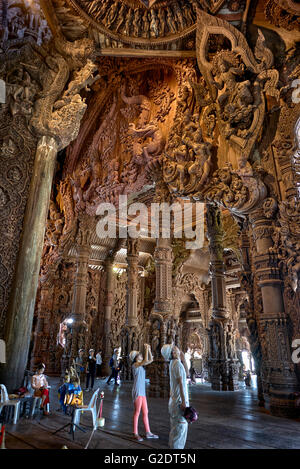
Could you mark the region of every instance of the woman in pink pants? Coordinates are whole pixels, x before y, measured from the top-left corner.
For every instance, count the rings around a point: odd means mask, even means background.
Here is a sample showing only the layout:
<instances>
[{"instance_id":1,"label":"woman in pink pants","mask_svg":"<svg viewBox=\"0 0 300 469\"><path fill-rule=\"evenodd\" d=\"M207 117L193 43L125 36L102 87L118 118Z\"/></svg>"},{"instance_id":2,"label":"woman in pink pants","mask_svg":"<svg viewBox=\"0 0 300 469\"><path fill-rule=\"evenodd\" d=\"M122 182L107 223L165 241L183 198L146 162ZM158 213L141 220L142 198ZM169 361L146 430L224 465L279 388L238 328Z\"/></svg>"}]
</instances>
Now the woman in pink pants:
<instances>
[{"instance_id":1,"label":"woman in pink pants","mask_svg":"<svg viewBox=\"0 0 300 469\"><path fill-rule=\"evenodd\" d=\"M132 391L132 395L134 404L134 408L133 427L134 438L139 441L143 441L143 438L139 435L138 430L138 421L141 410L143 415L143 421L146 432L146 439L155 439L159 438L158 436L153 434L150 429L148 417L148 409L146 396L145 381L145 371L144 366L150 364L153 360L151 350L149 345L145 343L145 359L139 351L132 351L129 356L131 361L133 362L132 368L134 381Z\"/></svg>"}]
</instances>

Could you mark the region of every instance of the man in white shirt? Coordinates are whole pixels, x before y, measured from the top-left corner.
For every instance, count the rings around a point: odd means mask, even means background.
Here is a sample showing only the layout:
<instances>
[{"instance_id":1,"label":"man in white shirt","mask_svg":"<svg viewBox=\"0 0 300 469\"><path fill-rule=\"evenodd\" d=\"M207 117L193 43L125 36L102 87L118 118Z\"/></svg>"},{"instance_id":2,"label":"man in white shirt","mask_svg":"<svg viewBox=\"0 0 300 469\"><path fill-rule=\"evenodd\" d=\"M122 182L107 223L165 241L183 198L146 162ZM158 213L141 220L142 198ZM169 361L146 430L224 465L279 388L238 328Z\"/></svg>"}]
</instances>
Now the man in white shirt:
<instances>
[{"instance_id":1,"label":"man in white shirt","mask_svg":"<svg viewBox=\"0 0 300 469\"><path fill-rule=\"evenodd\" d=\"M170 379L170 394L169 405L170 423L171 427L169 437L169 447L173 449L184 449L186 443L188 427L188 423L183 415L185 408L189 406L189 402L187 382L188 367L183 353L175 346L171 344L167 344L162 347L161 351L162 355L166 361L170 361L169 369Z\"/></svg>"},{"instance_id":2,"label":"man in white shirt","mask_svg":"<svg viewBox=\"0 0 300 469\"><path fill-rule=\"evenodd\" d=\"M99 379L101 375L102 356L102 351L100 350L96 355L96 379Z\"/></svg>"}]
</instances>

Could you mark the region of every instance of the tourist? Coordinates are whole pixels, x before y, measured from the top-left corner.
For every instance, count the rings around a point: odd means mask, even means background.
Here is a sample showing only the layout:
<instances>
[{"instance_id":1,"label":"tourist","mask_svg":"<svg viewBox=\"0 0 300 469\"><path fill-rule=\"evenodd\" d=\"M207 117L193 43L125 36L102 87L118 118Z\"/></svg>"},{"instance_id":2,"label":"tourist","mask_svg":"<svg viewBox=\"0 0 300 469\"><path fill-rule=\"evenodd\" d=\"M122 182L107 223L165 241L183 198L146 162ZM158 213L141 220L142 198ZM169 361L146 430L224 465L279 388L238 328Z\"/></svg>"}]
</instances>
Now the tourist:
<instances>
[{"instance_id":1,"label":"tourist","mask_svg":"<svg viewBox=\"0 0 300 469\"><path fill-rule=\"evenodd\" d=\"M78 355L75 360L75 364L77 373L80 375L80 373L84 372L85 369L84 364L84 350L79 348Z\"/></svg>"},{"instance_id":2,"label":"tourist","mask_svg":"<svg viewBox=\"0 0 300 469\"><path fill-rule=\"evenodd\" d=\"M86 366L87 379L86 380L86 391L90 391L89 387L90 379L91 381L91 390L93 390L94 384L95 375L96 371L96 359L94 353L94 349L90 349L89 352L89 357Z\"/></svg>"},{"instance_id":3,"label":"tourist","mask_svg":"<svg viewBox=\"0 0 300 469\"><path fill-rule=\"evenodd\" d=\"M196 371L194 367L192 366L191 365L190 372L190 376L191 384L196 384Z\"/></svg>"},{"instance_id":4,"label":"tourist","mask_svg":"<svg viewBox=\"0 0 300 469\"><path fill-rule=\"evenodd\" d=\"M118 348L116 348L110 360L111 374L108 380L107 379L107 384L110 384L110 382L113 378L115 382L115 385L119 385L117 381L118 375L118 370L117 372L118 367L119 355L120 349Z\"/></svg>"},{"instance_id":5,"label":"tourist","mask_svg":"<svg viewBox=\"0 0 300 469\"><path fill-rule=\"evenodd\" d=\"M251 373L249 370L246 372L245 379L245 383L246 387L251 387Z\"/></svg>"},{"instance_id":6,"label":"tourist","mask_svg":"<svg viewBox=\"0 0 300 469\"><path fill-rule=\"evenodd\" d=\"M162 347L161 352L162 355L166 361L170 361L169 369L170 381L170 393L169 406L170 422L169 447L173 449L184 449L187 437L188 423L184 416L184 411L189 405L189 401L187 385L187 381L188 367L183 353L175 345L167 344Z\"/></svg>"},{"instance_id":7,"label":"tourist","mask_svg":"<svg viewBox=\"0 0 300 469\"><path fill-rule=\"evenodd\" d=\"M148 417L148 409L146 396L145 377L145 370L144 366L148 365L153 362L153 358L149 344L144 344L145 352L145 357L138 351L131 351L129 357L132 363L132 370L134 382L133 381L132 396L134 404L133 429L134 438L138 441L143 441L143 439L138 432L138 422L141 409L143 416L143 421L146 433L146 439L157 439L159 437L151 432Z\"/></svg>"},{"instance_id":8,"label":"tourist","mask_svg":"<svg viewBox=\"0 0 300 469\"><path fill-rule=\"evenodd\" d=\"M116 376L117 382L119 385L120 378L120 374L122 370L124 363L123 364L123 360L121 357L118 359L116 371Z\"/></svg>"},{"instance_id":9,"label":"tourist","mask_svg":"<svg viewBox=\"0 0 300 469\"><path fill-rule=\"evenodd\" d=\"M100 350L96 355L96 373L97 379L99 379L101 375L102 358L102 351Z\"/></svg>"},{"instance_id":10,"label":"tourist","mask_svg":"<svg viewBox=\"0 0 300 469\"><path fill-rule=\"evenodd\" d=\"M41 404L41 406L40 406L43 411L44 415L49 415L49 390L49 386L45 374L44 376L45 366L42 362L37 368L36 372L37 373L32 376L31 385L34 391L34 397L39 397L42 399Z\"/></svg>"}]
</instances>

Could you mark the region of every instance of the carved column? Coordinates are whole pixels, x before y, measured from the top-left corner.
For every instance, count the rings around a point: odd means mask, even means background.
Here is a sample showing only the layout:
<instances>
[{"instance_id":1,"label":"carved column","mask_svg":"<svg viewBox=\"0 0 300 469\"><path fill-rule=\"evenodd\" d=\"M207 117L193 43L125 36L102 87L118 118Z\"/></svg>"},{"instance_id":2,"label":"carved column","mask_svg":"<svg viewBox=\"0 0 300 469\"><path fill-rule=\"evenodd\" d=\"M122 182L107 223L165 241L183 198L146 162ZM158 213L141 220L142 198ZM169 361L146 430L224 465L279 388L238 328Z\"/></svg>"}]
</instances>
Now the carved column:
<instances>
[{"instance_id":1,"label":"carved column","mask_svg":"<svg viewBox=\"0 0 300 469\"><path fill-rule=\"evenodd\" d=\"M109 361L112 355L111 340L110 341L111 333L111 315L114 297L113 292L114 285L113 268L113 259L109 257L105 260L106 284L105 312L104 331L104 346L102 362L102 373L105 375L109 375L110 373Z\"/></svg>"},{"instance_id":2,"label":"carved column","mask_svg":"<svg viewBox=\"0 0 300 469\"><path fill-rule=\"evenodd\" d=\"M77 245L76 248L77 253L76 262L76 268L74 288L74 295L73 300L72 311L71 315L74 320L74 322L79 321L79 322L85 319L86 297L87 292L88 270L88 266L91 250L90 246L84 245Z\"/></svg>"},{"instance_id":3,"label":"carved column","mask_svg":"<svg viewBox=\"0 0 300 469\"><path fill-rule=\"evenodd\" d=\"M252 259L248 227L241 232L240 243L240 247L242 255L242 270L239 277L241 285L247 293L247 297L240 306L240 315L244 312L249 332L249 340L251 352L254 360L257 379L257 389L258 405L264 408L265 402L263 391L261 369L262 367L262 351L257 322L257 318L259 313L258 298L256 298L256 306L255 308L254 293L254 278L251 269Z\"/></svg>"},{"instance_id":4,"label":"carved column","mask_svg":"<svg viewBox=\"0 0 300 469\"><path fill-rule=\"evenodd\" d=\"M129 354L131 350L138 349L139 345L136 339L139 331L137 330L138 322L138 294L139 282L138 271L139 249L139 239L131 238L127 238L127 285L126 308L126 323L122 329L122 344L123 366L122 376L124 380L131 381L132 379L131 363L129 359Z\"/></svg>"},{"instance_id":5,"label":"carved column","mask_svg":"<svg viewBox=\"0 0 300 469\"><path fill-rule=\"evenodd\" d=\"M127 273L128 277L127 278L127 322L129 327L136 328L137 324L137 313L138 291L138 270L139 248L139 240L137 239L128 238L127 243L127 266L128 264Z\"/></svg>"},{"instance_id":6,"label":"carved column","mask_svg":"<svg viewBox=\"0 0 300 469\"><path fill-rule=\"evenodd\" d=\"M207 224L207 231L209 240L210 258L210 265L212 296L212 319L209 330L210 342L209 373L213 390L234 390L238 389L238 374L239 366L238 361L233 355L229 356L227 348L229 332L228 317L226 302L226 293L225 266L223 256L223 230L220 210L215 206L207 204L206 218Z\"/></svg>"},{"instance_id":7,"label":"carved column","mask_svg":"<svg viewBox=\"0 0 300 469\"><path fill-rule=\"evenodd\" d=\"M254 257L255 274L262 293L263 312L259 318L260 327L263 341L263 374L268 383L270 400L270 409L272 414L282 416L295 416L299 413L299 409L296 409L294 393L299 390L299 386L295 372L295 366L291 359L291 353L290 340L288 330L288 318L285 312L282 290L282 282L278 265L278 257L276 252L272 250L273 244L272 236L273 232L272 221L264 213L263 209L259 209L250 214L250 222L252 226L254 239L256 246L256 252Z\"/></svg>"},{"instance_id":8,"label":"carved column","mask_svg":"<svg viewBox=\"0 0 300 469\"><path fill-rule=\"evenodd\" d=\"M55 138L43 136L38 142L34 166L24 220L22 239L19 251L18 260L14 281L11 293L6 325L5 338L7 348L6 365L2 367L0 381L5 383L9 391L19 387L22 382L27 361L34 311L40 265L44 239L46 220L48 212L51 189L56 160L57 146Z\"/></svg>"},{"instance_id":9,"label":"carved column","mask_svg":"<svg viewBox=\"0 0 300 469\"><path fill-rule=\"evenodd\" d=\"M88 265L91 251L89 226L88 227L85 219L79 221L79 230L76 247L76 269L74 283L74 288L73 301L71 315L73 322L69 327L71 332L68 336L68 340L71 340L71 346L68 344L65 348L69 350L69 365L75 359L78 353L78 349L85 347L87 336L87 324L85 320L86 308L87 285L88 279Z\"/></svg>"},{"instance_id":10,"label":"carved column","mask_svg":"<svg viewBox=\"0 0 300 469\"><path fill-rule=\"evenodd\" d=\"M49 373L49 343L50 339L49 335L51 316L53 308L54 285L47 282L40 287L40 298L37 309L37 320L35 330L33 335L34 337L34 344L30 361L30 368L34 371L37 365L42 362L45 363L47 369L47 373Z\"/></svg>"},{"instance_id":11,"label":"carved column","mask_svg":"<svg viewBox=\"0 0 300 469\"><path fill-rule=\"evenodd\" d=\"M169 386L168 365L164 360L160 353L161 348L164 344L173 342L176 346L176 336L178 336L178 331L176 328L176 322L172 315L172 250L169 239L158 238L154 254L156 277L156 292L154 304L154 311L150 316L150 339L154 360L153 364L149 366L150 386L150 396L155 397L167 397L169 392Z\"/></svg>"},{"instance_id":12,"label":"carved column","mask_svg":"<svg viewBox=\"0 0 300 469\"><path fill-rule=\"evenodd\" d=\"M157 243L154 254L155 265L156 279L156 293L154 307L154 311L158 313L166 313L170 314L172 309L172 249L170 245L170 240L162 238L158 238Z\"/></svg>"}]
</instances>

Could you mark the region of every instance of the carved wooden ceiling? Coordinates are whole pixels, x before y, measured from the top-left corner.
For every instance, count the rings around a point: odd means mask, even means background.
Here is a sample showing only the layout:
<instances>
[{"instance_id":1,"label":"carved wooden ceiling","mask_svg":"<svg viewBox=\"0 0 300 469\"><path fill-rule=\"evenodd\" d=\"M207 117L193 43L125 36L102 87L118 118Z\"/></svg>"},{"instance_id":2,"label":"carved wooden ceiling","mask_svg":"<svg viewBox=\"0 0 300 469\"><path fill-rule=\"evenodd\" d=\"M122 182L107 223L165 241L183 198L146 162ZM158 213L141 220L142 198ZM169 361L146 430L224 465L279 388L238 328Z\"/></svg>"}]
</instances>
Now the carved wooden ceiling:
<instances>
[{"instance_id":1,"label":"carved wooden ceiling","mask_svg":"<svg viewBox=\"0 0 300 469\"><path fill-rule=\"evenodd\" d=\"M227 13L242 12L245 6L245 0L232 1L220 0L195 0L191 1L181 0L89 0L67 0L67 3L79 14L81 18L99 31L115 40L132 44L162 44L183 38L195 31L196 15L197 7L215 15L225 4Z\"/></svg>"}]
</instances>

